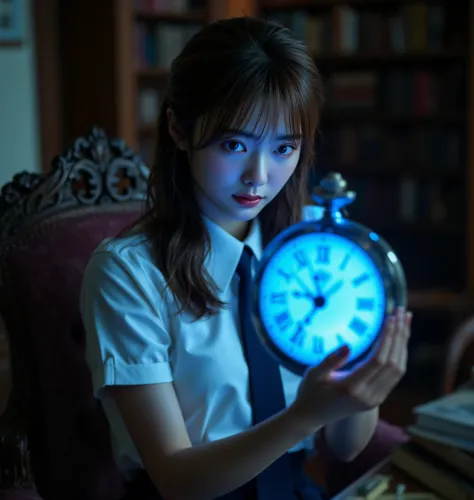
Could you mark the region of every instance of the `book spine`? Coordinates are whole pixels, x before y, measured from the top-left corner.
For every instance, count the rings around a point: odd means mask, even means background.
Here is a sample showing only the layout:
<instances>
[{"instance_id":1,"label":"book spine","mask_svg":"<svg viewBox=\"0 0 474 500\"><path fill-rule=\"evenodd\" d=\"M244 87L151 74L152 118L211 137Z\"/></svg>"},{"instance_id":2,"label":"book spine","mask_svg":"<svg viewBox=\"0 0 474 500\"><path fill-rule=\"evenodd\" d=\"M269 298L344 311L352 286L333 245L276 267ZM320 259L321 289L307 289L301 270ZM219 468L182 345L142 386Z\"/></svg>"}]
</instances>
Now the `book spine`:
<instances>
[{"instance_id":1,"label":"book spine","mask_svg":"<svg viewBox=\"0 0 474 500\"><path fill-rule=\"evenodd\" d=\"M426 461L416 454L401 447L393 451L392 458L392 463L397 467L430 489L448 500L474 500L474 489L470 488L454 478L452 474L433 464Z\"/></svg>"}]
</instances>

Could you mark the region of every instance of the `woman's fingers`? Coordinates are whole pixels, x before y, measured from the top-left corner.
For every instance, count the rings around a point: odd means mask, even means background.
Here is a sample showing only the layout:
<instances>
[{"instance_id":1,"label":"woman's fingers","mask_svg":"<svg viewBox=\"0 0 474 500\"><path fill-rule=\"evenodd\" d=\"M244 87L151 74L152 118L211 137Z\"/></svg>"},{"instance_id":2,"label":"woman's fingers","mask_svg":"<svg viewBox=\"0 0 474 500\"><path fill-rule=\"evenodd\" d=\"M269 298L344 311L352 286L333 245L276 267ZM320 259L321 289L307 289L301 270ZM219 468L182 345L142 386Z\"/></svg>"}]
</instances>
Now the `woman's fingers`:
<instances>
[{"instance_id":1,"label":"woman's fingers","mask_svg":"<svg viewBox=\"0 0 474 500\"><path fill-rule=\"evenodd\" d=\"M373 377L377 376L386 363L392 350L393 336L396 324L394 317L390 315L387 319L379 342L373 354L367 360L362 363L343 379L343 383L349 388L360 387L364 385Z\"/></svg>"},{"instance_id":2,"label":"woman's fingers","mask_svg":"<svg viewBox=\"0 0 474 500\"><path fill-rule=\"evenodd\" d=\"M358 368L344 378L342 382L349 393L353 396L363 400L367 405L377 404L385 398L402 377L406 370L407 344L411 329L411 313L399 308L394 316L388 318L379 344L371 357Z\"/></svg>"},{"instance_id":3,"label":"woman's fingers","mask_svg":"<svg viewBox=\"0 0 474 500\"><path fill-rule=\"evenodd\" d=\"M377 377L369 381L370 386L372 391L371 400L376 401L384 400L386 397L400 381L406 371L407 359L407 347L411 329L411 320L412 314L408 312L400 315L397 321L391 352L387 364Z\"/></svg>"}]
</instances>

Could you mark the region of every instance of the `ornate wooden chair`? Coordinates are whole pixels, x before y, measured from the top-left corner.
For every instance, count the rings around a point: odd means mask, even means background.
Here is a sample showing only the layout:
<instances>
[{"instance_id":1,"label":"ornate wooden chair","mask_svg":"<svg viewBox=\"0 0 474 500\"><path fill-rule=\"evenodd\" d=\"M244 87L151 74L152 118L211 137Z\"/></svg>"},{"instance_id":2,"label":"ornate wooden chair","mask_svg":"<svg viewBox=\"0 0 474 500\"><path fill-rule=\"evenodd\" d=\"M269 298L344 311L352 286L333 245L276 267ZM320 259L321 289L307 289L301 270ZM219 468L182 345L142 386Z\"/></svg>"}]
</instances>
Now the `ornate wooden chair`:
<instances>
[{"instance_id":1,"label":"ornate wooden chair","mask_svg":"<svg viewBox=\"0 0 474 500\"><path fill-rule=\"evenodd\" d=\"M117 499L122 495L122 481L112 460L106 422L99 404L92 396L90 378L83 357L83 337L78 310L79 293L82 274L91 253L104 238L115 235L140 215L145 197L148 170L139 158L119 139L109 139L101 129L94 128L88 136L77 139L69 150L53 160L52 169L48 174L19 173L2 190L0 200L0 312L5 322L10 344L13 391L6 411L1 420L0 449L0 484L3 489L35 486L44 499Z\"/></svg>"},{"instance_id":2,"label":"ornate wooden chair","mask_svg":"<svg viewBox=\"0 0 474 500\"><path fill-rule=\"evenodd\" d=\"M0 312L5 322L10 344L13 389L7 410L0 419L0 498L4 500L119 500L124 492L124 482L113 462L107 423L100 404L93 396L90 374L84 359L84 338L78 308L79 294L83 271L92 252L103 239L117 234L136 219L142 211L148 171L142 162L120 139L109 139L101 129L94 128L88 136L78 139L63 155L53 159L52 170L47 174L20 173L2 189L0 200ZM401 430L381 422L371 443L364 453L340 474L335 489L340 489L354 476L362 473L391 451L392 446L405 438ZM326 470L337 476L339 464L326 452L321 454ZM309 463L310 474L318 474Z\"/></svg>"}]
</instances>

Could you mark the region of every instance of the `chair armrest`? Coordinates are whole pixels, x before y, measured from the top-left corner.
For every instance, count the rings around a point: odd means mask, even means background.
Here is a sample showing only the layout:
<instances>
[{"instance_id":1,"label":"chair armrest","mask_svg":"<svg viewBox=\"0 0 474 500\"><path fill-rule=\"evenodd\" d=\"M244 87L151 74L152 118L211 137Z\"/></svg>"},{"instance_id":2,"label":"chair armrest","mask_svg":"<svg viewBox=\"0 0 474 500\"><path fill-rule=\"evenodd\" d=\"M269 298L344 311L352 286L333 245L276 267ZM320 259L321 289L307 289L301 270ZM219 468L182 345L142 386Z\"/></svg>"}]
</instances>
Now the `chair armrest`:
<instances>
[{"instance_id":1,"label":"chair armrest","mask_svg":"<svg viewBox=\"0 0 474 500\"><path fill-rule=\"evenodd\" d=\"M35 489L31 488L14 488L12 489L0 491L0 500L43 500L36 491Z\"/></svg>"},{"instance_id":2,"label":"chair armrest","mask_svg":"<svg viewBox=\"0 0 474 500\"><path fill-rule=\"evenodd\" d=\"M468 379L473 377L474 363L474 317L470 317L461 324L451 335L447 344L447 354L445 360L444 372L441 391L443 395L453 392L458 385L463 383Z\"/></svg>"},{"instance_id":3,"label":"chair armrest","mask_svg":"<svg viewBox=\"0 0 474 500\"><path fill-rule=\"evenodd\" d=\"M0 491L4 491L22 488L29 489L34 489L34 482L31 471L27 437L26 433L19 424L16 424L8 418L8 411L0 417Z\"/></svg>"}]
</instances>

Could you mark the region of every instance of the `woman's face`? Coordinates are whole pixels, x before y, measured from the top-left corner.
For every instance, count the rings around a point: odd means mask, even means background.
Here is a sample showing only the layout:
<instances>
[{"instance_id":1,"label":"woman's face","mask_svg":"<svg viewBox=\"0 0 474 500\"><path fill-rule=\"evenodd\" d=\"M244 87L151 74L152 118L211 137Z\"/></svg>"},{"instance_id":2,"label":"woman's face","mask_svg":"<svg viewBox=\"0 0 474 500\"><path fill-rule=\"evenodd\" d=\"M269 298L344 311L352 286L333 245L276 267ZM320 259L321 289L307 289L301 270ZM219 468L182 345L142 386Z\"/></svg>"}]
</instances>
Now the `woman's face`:
<instances>
[{"instance_id":1,"label":"woman's face","mask_svg":"<svg viewBox=\"0 0 474 500\"><path fill-rule=\"evenodd\" d=\"M272 201L285 185L296 169L301 154L301 137L291 135L286 126L283 112L279 118L277 126L272 130L265 130L264 135L259 125L255 128L260 113L256 111L246 125L240 130L229 130L204 148L193 151L190 159L192 174L195 182L197 199L203 214L234 236L240 239L244 238L250 221L256 217L266 205Z\"/></svg>"}]
</instances>

